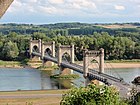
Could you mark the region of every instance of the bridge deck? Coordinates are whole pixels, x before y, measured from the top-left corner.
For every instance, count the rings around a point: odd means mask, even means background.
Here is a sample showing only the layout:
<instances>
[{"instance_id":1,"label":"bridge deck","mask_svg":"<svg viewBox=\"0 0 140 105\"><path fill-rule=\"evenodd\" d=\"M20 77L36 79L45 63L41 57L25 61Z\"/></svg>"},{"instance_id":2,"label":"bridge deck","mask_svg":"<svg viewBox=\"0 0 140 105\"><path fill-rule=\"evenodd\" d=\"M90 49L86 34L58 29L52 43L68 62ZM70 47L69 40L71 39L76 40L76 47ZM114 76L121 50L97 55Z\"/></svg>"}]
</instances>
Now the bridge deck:
<instances>
[{"instance_id":1,"label":"bridge deck","mask_svg":"<svg viewBox=\"0 0 140 105\"><path fill-rule=\"evenodd\" d=\"M104 73L101 73L93 69L89 69L89 74L90 78L94 78L98 80L100 79L98 78L103 79L105 79L110 82L113 82L111 81L116 82L124 82L120 79ZM69 68L82 74L83 74L83 66L72 63L66 62L67 61L62 61L61 66L68 68ZM55 63L59 63L58 62L57 58L49 56L44 56L44 59L51 61ZM33 56L34 55L41 57L41 54L33 52Z\"/></svg>"},{"instance_id":2,"label":"bridge deck","mask_svg":"<svg viewBox=\"0 0 140 105\"><path fill-rule=\"evenodd\" d=\"M89 69L89 71L88 75L89 79L96 79L103 82L108 85L112 85L116 87L119 91L121 96L123 97L127 97L128 90L129 91L132 87L131 85L118 78L112 76L108 74L98 72L98 71L91 69ZM83 74L83 66L82 66L75 64L64 61L62 61L61 66L68 68L69 68L82 74ZM44 56L44 60L45 59L49 61L53 61L52 62L58 63L58 62L57 58L49 56ZM33 52L32 54L37 56L41 57L41 54ZM139 88L138 90L140 90Z\"/></svg>"}]
</instances>

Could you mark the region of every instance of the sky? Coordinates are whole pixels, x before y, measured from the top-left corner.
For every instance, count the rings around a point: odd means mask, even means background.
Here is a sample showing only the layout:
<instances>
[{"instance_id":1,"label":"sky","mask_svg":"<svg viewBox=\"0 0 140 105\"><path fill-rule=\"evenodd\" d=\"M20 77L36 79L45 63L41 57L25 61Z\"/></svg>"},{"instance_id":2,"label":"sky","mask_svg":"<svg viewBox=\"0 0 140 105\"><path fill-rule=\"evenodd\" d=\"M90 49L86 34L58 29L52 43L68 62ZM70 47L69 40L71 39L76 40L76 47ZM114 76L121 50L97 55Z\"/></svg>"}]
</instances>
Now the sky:
<instances>
[{"instance_id":1,"label":"sky","mask_svg":"<svg viewBox=\"0 0 140 105\"><path fill-rule=\"evenodd\" d=\"M140 11L139 13L140 7L140 0L14 0L14 1L2 18L0 19L0 23L21 23L40 24L44 24L68 22L72 22L91 23L117 23L136 22L140 22Z\"/></svg>"}]
</instances>

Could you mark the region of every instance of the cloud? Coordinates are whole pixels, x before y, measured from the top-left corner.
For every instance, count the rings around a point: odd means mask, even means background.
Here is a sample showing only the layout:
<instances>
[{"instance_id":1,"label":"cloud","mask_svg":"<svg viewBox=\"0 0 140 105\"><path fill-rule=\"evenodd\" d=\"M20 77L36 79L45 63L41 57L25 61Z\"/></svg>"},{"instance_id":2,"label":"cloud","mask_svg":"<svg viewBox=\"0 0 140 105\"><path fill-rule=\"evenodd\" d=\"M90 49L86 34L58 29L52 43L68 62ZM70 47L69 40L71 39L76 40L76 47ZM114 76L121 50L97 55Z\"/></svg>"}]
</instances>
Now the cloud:
<instances>
[{"instance_id":1,"label":"cloud","mask_svg":"<svg viewBox=\"0 0 140 105\"><path fill-rule=\"evenodd\" d=\"M39 10L43 12L41 13L47 13L52 14L57 12L57 9L54 7L49 7L39 6Z\"/></svg>"},{"instance_id":2,"label":"cloud","mask_svg":"<svg viewBox=\"0 0 140 105\"><path fill-rule=\"evenodd\" d=\"M53 4L63 4L64 2L64 0L49 0L47 1Z\"/></svg>"},{"instance_id":3,"label":"cloud","mask_svg":"<svg viewBox=\"0 0 140 105\"><path fill-rule=\"evenodd\" d=\"M132 16L135 16L140 17L139 9L140 7L140 1L138 0L14 0L14 1L8 10L6 14L10 14L21 17L22 15L23 19L25 17L32 20L33 18L44 18L44 20L49 18L51 17L55 17L56 20L62 20L63 22L63 19L70 21L71 19L76 20L76 18L78 22L78 18L80 20L84 20L86 19L91 21L94 18L99 18L104 20L106 17L106 19L113 18L115 19L119 17L130 17L130 13L132 18ZM39 19L37 20L40 21Z\"/></svg>"},{"instance_id":4,"label":"cloud","mask_svg":"<svg viewBox=\"0 0 140 105\"><path fill-rule=\"evenodd\" d=\"M17 11L17 8L20 8L22 5L22 3L16 0L12 3L12 7L11 5L9 9L8 7L8 12L12 12Z\"/></svg>"},{"instance_id":5,"label":"cloud","mask_svg":"<svg viewBox=\"0 0 140 105\"><path fill-rule=\"evenodd\" d=\"M72 8L72 7L77 9L84 8L96 8L96 5L93 1L89 0L72 0L68 2L67 2L71 8Z\"/></svg>"},{"instance_id":6,"label":"cloud","mask_svg":"<svg viewBox=\"0 0 140 105\"><path fill-rule=\"evenodd\" d=\"M19 2L28 4L33 3L37 3L39 1L37 0L17 0L15 1L19 1Z\"/></svg>"},{"instance_id":7,"label":"cloud","mask_svg":"<svg viewBox=\"0 0 140 105\"><path fill-rule=\"evenodd\" d=\"M116 5L114 6L116 10L125 10L125 7L121 5Z\"/></svg>"}]
</instances>

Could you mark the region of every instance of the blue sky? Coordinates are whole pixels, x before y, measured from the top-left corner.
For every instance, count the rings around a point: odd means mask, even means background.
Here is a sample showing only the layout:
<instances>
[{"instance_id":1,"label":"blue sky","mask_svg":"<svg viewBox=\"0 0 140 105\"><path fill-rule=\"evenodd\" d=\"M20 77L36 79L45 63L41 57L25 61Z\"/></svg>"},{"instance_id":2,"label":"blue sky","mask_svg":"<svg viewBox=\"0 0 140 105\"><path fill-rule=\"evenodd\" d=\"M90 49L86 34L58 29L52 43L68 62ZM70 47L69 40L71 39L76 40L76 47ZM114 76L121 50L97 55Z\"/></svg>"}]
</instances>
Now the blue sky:
<instances>
[{"instance_id":1,"label":"blue sky","mask_svg":"<svg viewBox=\"0 0 140 105\"><path fill-rule=\"evenodd\" d=\"M3 17L0 19L0 23L24 23L43 24L55 23L66 22L73 22L92 23L112 23L119 22L117 23L130 22L140 22L140 11L139 13L140 7L140 0L14 0L14 1Z\"/></svg>"}]
</instances>

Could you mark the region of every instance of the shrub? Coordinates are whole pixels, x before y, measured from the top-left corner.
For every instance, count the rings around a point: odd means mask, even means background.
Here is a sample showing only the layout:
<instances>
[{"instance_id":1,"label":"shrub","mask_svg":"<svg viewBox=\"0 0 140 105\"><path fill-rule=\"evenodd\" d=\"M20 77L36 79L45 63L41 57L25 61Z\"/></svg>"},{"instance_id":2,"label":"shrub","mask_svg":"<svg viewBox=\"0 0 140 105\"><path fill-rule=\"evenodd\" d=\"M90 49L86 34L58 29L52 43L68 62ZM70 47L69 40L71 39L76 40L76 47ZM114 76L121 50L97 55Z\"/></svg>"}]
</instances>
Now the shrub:
<instances>
[{"instance_id":1,"label":"shrub","mask_svg":"<svg viewBox=\"0 0 140 105\"><path fill-rule=\"evenodd\" d=\"M73 88L65 94L63 95L60 105L128 105L124 102L123 102L120 100L118 92L111 87L105 86L98 86L91 84L86 87L74 88Z\"/></svg>"}]
</instances>

